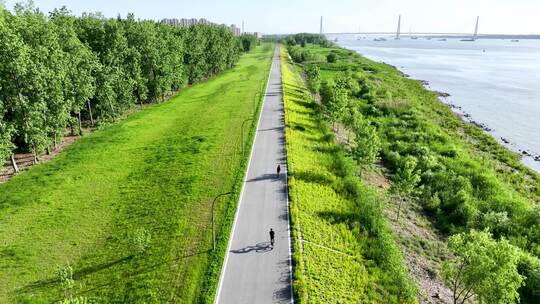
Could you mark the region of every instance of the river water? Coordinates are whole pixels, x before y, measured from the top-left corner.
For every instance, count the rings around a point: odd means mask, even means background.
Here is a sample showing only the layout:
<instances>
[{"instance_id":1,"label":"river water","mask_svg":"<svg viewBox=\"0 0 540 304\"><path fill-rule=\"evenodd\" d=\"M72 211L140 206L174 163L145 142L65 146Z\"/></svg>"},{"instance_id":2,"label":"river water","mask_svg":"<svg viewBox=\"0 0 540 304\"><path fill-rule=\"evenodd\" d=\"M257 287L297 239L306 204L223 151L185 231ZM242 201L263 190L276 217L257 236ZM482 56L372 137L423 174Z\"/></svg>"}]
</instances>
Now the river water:
<instances>
[{"instance_id":1,"label":"river water","mask_svg":"<svg viewBox=\"0 0 540 304\"><path fill-rule=\"evenodd\" d=\"M540 40L524 39L517 42L499 39L481 39L474 42L464 42L456 38L448 38L446 42L435 38L429 40L421 36L416 40L405 37L395 41L392 37L386 37L387 41L372 41L376 36L339 35L337 43L343 47L353 50L371 59L393 65L412 78L429 81L428 89L449 93L450 97L442 98L443 102L453 105L455 111L465 115L464 119L470 120L485 125L488 133L509 148L522 154L526 151L530 156L524 155L522 162L540 173L540 161L535 161L534 156L540 157Z\"/></svg>"}]
</instances>

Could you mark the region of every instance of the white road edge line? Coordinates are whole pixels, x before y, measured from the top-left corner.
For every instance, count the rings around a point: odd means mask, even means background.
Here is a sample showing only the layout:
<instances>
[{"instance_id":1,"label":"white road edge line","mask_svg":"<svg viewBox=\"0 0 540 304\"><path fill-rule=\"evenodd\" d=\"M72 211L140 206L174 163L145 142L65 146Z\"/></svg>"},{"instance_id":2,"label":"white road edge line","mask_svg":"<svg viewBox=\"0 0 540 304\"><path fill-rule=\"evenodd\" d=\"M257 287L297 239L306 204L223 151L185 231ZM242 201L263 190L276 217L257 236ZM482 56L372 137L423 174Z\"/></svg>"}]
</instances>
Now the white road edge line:
<instances>
[{"instance_id":1,"label":"white road edge line","mask_svg":"<svg viewBox=\"0 0 540 304\"><path fill-rule=\"evenodd\" d=\"M285 119L286 112L284 98L285 95L282 74L283 76L283 66L281 61L281 57L279 55L280 73L280 79L282 88L282 96L281 100L283 108L283 129L285 141L285 156L286 164L285 168L287 168L286 173L286 198L287 206L288 228L289 250L289 272L291 301L291 303L294 303L293 282L293 277L292 254L292 243L290 223L291 223L290 210L289 192L288 181L288 161L286 129L286 117ZM281 56L281 44L280 46L280 54Z\"/></svg>"},{"instance_id":2,"label":"white road edge line","mask_svg":"<svg viewBox=\"0 0 540 304\"><path fill-rule=\"evenodd\" d=\"M235 229L242 200L247 177L250 168L254 147L257 137L261 119L262 113L266 100L266 95L271 74L273 69L275 53L276 52L275 48L272 56L270 68L268 75L267 83L265 89L263 101L261 105L259 116L257 122L257 126L254 138L251 147L250 155L247 168L246 169L239 198L231 231L225 256L225 258L221 272L217 291L214 299L214 303L217 304L219 303L219 297L223 283L224 275L226 271L229 254L232 243L233 238Z\"/></svg>"}]
</instances>

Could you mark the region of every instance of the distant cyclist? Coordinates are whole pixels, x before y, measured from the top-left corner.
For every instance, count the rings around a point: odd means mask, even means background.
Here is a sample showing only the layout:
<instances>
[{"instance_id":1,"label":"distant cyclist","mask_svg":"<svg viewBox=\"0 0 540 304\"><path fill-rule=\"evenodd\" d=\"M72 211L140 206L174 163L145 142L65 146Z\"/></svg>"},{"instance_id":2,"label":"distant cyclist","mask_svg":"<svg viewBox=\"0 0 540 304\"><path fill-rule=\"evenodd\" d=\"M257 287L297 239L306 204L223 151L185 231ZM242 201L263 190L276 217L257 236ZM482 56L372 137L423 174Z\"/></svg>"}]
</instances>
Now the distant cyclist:
<instances>
[{"instance_id":1,"label":"distant cyclist","mask_svg":"<svg viewBox=\"0 0 540 304\"><path fill-rule=\"evenodd\" d=\"M280 173L281 169L280 165L278 165L277 168L277 178L279 178Z\"/></svg>"},{"instance_id":2,"label":"distant cyclist","mask_svg":"<svg viewBox=\"0 0 540 304\"><path fill-rule=\"evenodd\" d=\"M269 232L271 245L274 246L274 239L275 233L272 228L271 228Z\"/></svg>"}]
</instances>

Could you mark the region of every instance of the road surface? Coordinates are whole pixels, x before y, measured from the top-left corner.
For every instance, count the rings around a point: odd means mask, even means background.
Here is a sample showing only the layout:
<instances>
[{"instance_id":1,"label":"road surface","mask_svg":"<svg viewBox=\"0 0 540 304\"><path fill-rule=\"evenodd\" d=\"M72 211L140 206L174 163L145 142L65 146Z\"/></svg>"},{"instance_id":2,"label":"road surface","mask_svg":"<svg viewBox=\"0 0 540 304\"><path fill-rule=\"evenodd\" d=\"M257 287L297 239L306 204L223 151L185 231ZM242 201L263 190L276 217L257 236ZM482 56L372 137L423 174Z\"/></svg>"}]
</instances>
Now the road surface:
<instances>
[{"instance_id":1,"label":"road surface","mask_svg":"<svg viewBox=\"0 0 540 304\"><path fill-rule=\"evenodd\" d=\"M247 173L239 203L225 260L216 295L216 303L222 304L259 303L292 303L290 238L287 190L286 152L285 147L281 68L278 48L276 46L261 114L256 133ZM275 246L270 246L269 233L271 227L275 232ZM276 169L279 163L281 167L281 175L277 178Z\"/></svg>"}]
</instances>

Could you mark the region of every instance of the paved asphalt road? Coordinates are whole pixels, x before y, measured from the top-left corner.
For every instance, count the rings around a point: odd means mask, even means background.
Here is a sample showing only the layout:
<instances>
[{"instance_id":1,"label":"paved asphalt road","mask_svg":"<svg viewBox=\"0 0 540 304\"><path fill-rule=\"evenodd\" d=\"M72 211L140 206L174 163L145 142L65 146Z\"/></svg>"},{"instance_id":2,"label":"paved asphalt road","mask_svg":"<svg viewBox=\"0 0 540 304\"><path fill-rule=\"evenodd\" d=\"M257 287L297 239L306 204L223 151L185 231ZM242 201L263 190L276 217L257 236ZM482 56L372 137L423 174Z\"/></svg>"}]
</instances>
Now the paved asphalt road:
<instances>
[{"instance_id":1,"label":"paved asphalt road","mask_svg":"<svg viewBox=\"0 0 540 304\"><path fill-rule=\"evenodd\" d=\"M232 231L231 237L216 296L216 303L222 304L259 303L292 303L290 241L288 211L286 165L281 74L278 48L276 48L274 55L261 116L258 126L247 174ZM275 230L275 246L270 246L269 234L270 227ZM277 179L276 170L278 164L281 164L281 175Z\"/></svg>"}]
</instances>

